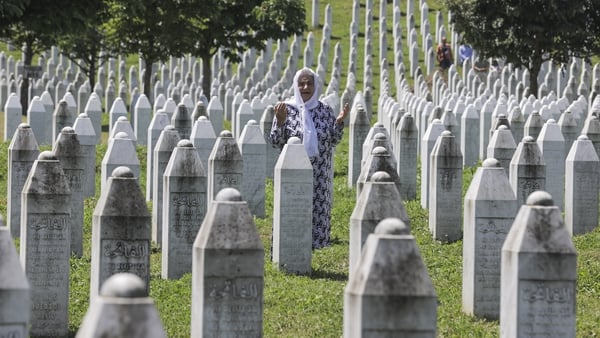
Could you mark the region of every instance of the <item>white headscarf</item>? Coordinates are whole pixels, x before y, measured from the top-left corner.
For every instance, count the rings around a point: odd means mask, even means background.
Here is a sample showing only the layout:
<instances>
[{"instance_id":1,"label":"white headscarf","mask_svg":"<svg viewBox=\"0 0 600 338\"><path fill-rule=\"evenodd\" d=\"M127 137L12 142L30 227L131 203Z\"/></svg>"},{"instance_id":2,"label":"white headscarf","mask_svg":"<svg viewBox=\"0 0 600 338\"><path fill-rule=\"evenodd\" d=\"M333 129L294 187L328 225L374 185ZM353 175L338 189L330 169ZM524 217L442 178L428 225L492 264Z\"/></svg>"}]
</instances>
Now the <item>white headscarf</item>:
<instances>
[{"instance_id":1,"label":"white headscarf","mask_svg":"<svg viewBox=\"0 0 600 338\"><path fill-rule=\"evenodd\" d=\"M294 98L285 102L288 104L297 107L301 114L303 126L303 143L309 158L318 155L318 145L317 134L310 111L318 106L318 76L314 71L309 68L304 67L296 72L293 82ZM309 100L305 102L303 101L298 84L298 80L301 74L306 73L313 75L314 86L314 90L313 94Z\"/></svg>"}]
</instances>

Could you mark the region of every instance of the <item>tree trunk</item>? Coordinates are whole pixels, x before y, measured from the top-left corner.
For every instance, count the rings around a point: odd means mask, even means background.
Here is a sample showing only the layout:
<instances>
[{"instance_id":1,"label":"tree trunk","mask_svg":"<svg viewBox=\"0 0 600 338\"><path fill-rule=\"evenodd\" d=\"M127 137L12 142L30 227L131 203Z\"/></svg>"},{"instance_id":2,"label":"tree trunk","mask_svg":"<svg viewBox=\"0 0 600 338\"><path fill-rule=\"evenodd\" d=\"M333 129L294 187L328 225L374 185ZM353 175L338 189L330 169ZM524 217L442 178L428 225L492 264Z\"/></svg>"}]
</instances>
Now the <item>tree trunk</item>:
<instances>
[{"instance_id":1,"label":"tree trunk","mask_svg":"<svg viewBox=\"0 0 600 338\"><path fill-rule=\"evenodd\" d=\"M98 58L97 54L93 54L95 55L91 55L88 73L87 75L89 80L91 90L90 93L93 92L95 86L96 80L95 80Z\"/></svg>"},{"instance_id":2,"label":"tree trunk","mask_svg":"<svg viewBox=\"0 0 600 338\"><path fill-rule=\"evenodd\" d=\"M23 76L20 88L20 100L22 108L22 115L27 115L29 99L29 80L28 76ZM24 56L25 58L23 62L25 68L31 65L33 57L33 50L31 41L25 44L25 51Z\"/></svg>"},{"instance_id":3,"label":"tree trunk","mask_svg":"<svg viewBox=\"0 0 600 338\"><path fill-rule=\"evenodd\" d=\"M540 71L542 62L541 58L536 58L535 56L530 65L529 71L530 73L529 86L530 90L530 94L533 94L537 99L538 93L538 83L537 79Z\"/></svg>"},{"instance_id":4,"label":"tree trunk","mask_svg":"<svg viewBox=\"0 0 600 338\"><path fill-rule=\"evenodd\" d=\"M211 66L212 68L211 61L211 55L207 53L208 54L204 54L201 56L202 62L203 75L202 82L202 87L203 93L207 98L210 102L211 97L210 96L210 89L212 80L211 77L212 71Z\"/></svg>"}]
</instances>

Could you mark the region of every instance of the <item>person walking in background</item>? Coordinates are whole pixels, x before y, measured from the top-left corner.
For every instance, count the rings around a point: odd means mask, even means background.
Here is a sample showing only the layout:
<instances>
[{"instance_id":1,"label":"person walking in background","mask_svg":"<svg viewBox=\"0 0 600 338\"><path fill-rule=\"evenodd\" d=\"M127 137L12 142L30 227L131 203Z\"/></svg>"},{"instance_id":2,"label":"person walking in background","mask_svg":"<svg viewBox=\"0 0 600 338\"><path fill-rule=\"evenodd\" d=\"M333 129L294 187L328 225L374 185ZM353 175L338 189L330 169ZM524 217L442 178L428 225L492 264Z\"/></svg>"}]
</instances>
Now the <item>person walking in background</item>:
<instances>
[{"instance_id":1,"label":"person walking in background","mask_svg":"<svg viewBox=\"0 0 600 338\"><path fill-rule=\"evenodd\" d=\"M472 55L473 55L473 51L472 47L468 44L461 44L458 49L459 63L462 66L465 60L470 59L471 59Z\"/></svg>"},{"instance_id":2,"label":"person walking in background","mask_svg":"<svg viewBox=\"0 0 600 338\"><path fill-rule=\"evenodd\" d=\"M336 116L331 107L318 99L318 75L312 70L304 67L295 74L293 82L294 97L286 102L280 102L275 105L275 115L270 133L270 141L274 147L282 149L290 137L297 137L302 139L313 168L313 177L312 248L317 249L330 245L332 194L333 186L332 182L333 172L333 150L342 138L344 129L344 120L350 109L349 104L345 104L342 111Z\"/></svg>"},{"instance_id":3,"label":"person walking in background","mask_svg":"<svg viewBox=\"0 0 600 338\"><path fill-rule=\"evenodd\" d=\"M439 64L443 71L444 70L448 69L453 62L453 56L451 47L447 42L446 37L442 37L441 43L437 46L437 52L436 50L437 57Z\"/></svg>"}]
</instances>

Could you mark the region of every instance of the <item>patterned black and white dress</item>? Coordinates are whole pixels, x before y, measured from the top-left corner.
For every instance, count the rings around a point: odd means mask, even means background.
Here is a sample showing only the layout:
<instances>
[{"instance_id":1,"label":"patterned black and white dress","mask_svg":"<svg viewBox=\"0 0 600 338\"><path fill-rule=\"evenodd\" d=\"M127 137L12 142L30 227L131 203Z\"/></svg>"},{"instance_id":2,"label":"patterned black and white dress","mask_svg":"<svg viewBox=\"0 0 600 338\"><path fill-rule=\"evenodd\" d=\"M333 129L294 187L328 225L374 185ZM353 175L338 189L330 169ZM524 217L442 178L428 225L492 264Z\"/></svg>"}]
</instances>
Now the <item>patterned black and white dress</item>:
<instances>
[{"instance_id":1,"label":"patterned black and white dress","mask_svg":"<svg viewBox=\"0 0 600 338\"><path fill-rule=\"evenodd\" d=\"M318 155L310 158L313 169L313 201L312 226L313 250L330 245L331 216L333 181L333 154L335 147L343 137L344 123L336 124L336 116L331 107L319 101L317 106L309 111L317 132L318 144ZM295 106L287 105L287 117L285 122L280 128L275 116L270 134L270 141L274 147L283 148L289 138L294 137L303 138L303 127L301 113Z\"/></svg>"}]
</instances>

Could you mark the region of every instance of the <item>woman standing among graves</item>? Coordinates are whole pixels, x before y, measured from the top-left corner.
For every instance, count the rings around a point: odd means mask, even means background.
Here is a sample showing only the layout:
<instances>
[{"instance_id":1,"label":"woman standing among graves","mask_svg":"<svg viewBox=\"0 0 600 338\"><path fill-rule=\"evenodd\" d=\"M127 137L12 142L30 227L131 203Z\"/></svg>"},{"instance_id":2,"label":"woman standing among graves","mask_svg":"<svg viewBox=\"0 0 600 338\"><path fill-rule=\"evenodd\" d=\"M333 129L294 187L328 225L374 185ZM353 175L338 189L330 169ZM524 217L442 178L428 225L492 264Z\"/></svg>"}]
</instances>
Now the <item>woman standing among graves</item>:
<instances>
[{"instance_id":1,"label":"woman standing among graves","mask_svg":"<svg viewBox=\"0 0 600 338\"><path fill-rule=\"evenodd\" d=\"M270 134L270 141L275 147L283 148L290 137L297 137L302 139L313 168L313 180L312 245L313 249L321 248L330 245L330 232L333 180L333 150L342 137L344 128L344 120L349 111L349 107L347 103L337 117L330 106L318 100L318 81L317 74L309 68L303 68L295 74L293 82L294 97L285 102L280 102L275 105L275 116Z\"/></svg>"}]
</instances>

